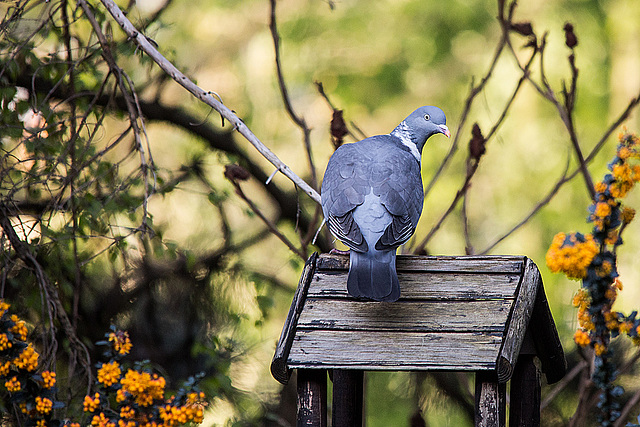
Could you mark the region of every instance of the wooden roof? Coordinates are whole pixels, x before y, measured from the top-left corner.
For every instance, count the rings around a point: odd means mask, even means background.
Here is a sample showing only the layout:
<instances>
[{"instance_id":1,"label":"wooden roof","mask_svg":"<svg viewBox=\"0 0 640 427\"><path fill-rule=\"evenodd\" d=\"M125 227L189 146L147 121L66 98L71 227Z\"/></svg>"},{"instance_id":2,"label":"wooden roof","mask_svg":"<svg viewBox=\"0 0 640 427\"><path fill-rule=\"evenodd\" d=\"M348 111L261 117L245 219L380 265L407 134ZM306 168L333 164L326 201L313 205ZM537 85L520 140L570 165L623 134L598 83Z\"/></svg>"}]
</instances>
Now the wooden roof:
<instances>
[{"instance_id":1,"label":"wooden roof","mask_svg":"<svg viewBox=\"0 0 640 427\"><path fill-rule=\"evenodd\" d=\"M303 368L382 370L419 370L484 371L495 372L500 383L510 379L519 352L534 352L539 358L549 383L557 382L566 373L566 361L546 299L539 271L531 260L522 256L397 256L397 269L403 295L394 303L359 300L349 296L345 288L349 259L348 255L313 254L307 261L276 349L271 368L274 377L283 384L288 381L291 369Z\"/></svg>"}]
</instances>

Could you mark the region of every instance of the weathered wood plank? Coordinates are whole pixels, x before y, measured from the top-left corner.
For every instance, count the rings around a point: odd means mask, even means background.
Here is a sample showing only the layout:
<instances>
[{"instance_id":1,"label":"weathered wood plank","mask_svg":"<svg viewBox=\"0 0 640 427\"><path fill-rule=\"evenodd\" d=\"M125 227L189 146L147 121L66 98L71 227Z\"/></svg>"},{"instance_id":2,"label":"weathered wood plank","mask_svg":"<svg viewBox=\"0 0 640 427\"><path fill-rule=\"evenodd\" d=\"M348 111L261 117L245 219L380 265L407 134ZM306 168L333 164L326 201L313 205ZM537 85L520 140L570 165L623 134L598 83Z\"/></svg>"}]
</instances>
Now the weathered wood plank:
<instances>
[{"instance_id":1,"label":"weathered wood plank","mask_svg":"<svg viewBox=\"0 0 640 427\"><path fill-rule=\"evenodd\" d=\"M290 374L286 362L291 344L294 338L296 326L306 298L306 294L314 272L318 254L314 252L306 262L286 320L278 342L276 348L270 369L272 374L276 380L283 384L287 384Z\"/></svg>"},{"instance_id":2,"label":"weathered wood plank","mask_svg":"<svg viewBox=\"0 0 640 427\"><path fill-rule=\"evenodd\" d=\"M356 333L349 331L325 330L309 330L298 328L297 332L290 351L287 364L290 368L307 367L346 368L372 370L420 370L424 369L461 370L494 370L502 338L502 333L425 333L403 332L376 332Z\"/></svg>"},{"instance_id":3,"label":"weathered wood plank","mask_svg":"<svg viewBox=\"0 0 640 427\"><path fill-rule=\"evenodd\" d=\"M498 381L505 382L509 380L512 374L514 366L518 357L533 310L537 292L541 284L541 276L537 267L531 260L527 260L521 285L508 322L508 326L503 344L497 364Z\"/></svg>"},{"instance_id":4,"label":"weathered wood plank","mask_svg":"<svg viewBox=\"0 0 640 427\"><path fill-rule=\"evenodd\" d=\"M388 330L421 332L438 331L479 332L503 332L513 300L449 301L426 301L389 303L371 302L367 303L343 299L342 300L307 298L304 310L298 321L298 327L308 329L331 329L354 330Z\"/></svg>"},{"instance_id":5,"label":"weathered wood plank","mask_svg":"<svg viewBox=\"0 0 640 427\"><path fill-rule=\"evenodd\" d=\"M401 289L401 299L463 300L514 298L515 293L521 276L516 274L484 274L468 273L462 274L437 272L411 273L403 273L398 273ZM349 298L346 288L347 272L338 273L317 271L314 275L308 290L308 297Z\"/></svg>"},{"instance_id":6,"label":"weathered wood plank","mask_svg":"<svg viewBox=\"0 0 640 427\"><path fill-rule=\"evenodd\" d=\"M519 274L523 271L525 257L521 256L417 256L397 255L397 269L399 272L405 270L415 271L450 272L473 272L496 273L512 273ZM318 269L323 270L344 270L348 269L349 263L349 255L327 254L321 254L318 260Z\"/></svg>"},{"instance_id":7,"label":"weathered wood plank","mask_svg":"<svg viewBox=\"0 0 640 427\"><path fill-rule=\"evenodd\" d=\"M327 427L327 374L325 370L318 370L300 369L297 374L297 427Z\"/></svg>"}]
</instances>

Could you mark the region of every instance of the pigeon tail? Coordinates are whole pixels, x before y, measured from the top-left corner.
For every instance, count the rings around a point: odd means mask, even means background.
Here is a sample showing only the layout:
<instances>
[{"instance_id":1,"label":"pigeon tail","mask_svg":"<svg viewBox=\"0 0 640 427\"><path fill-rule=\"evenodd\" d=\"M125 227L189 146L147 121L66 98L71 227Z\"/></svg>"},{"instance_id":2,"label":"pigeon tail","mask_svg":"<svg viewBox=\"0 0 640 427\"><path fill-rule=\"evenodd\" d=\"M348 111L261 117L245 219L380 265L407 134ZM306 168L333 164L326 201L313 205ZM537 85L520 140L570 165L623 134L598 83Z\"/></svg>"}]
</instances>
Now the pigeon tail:
<instances>
[{"instance_id":1,"label":"pigeon tail","mask_svg":"<svg viewBox=\"0 0 640 427\"><path fill-rule=\"evenodd\" d=\"M347 282L347 289L350 295L354 297L363 297L377 301L394 302L400 297L400 289L396 269L396 255L395 250L389 251L374 251L364 253L360 253L355 251L350 251L350 265Z\"/></svg>"}]
</instances>

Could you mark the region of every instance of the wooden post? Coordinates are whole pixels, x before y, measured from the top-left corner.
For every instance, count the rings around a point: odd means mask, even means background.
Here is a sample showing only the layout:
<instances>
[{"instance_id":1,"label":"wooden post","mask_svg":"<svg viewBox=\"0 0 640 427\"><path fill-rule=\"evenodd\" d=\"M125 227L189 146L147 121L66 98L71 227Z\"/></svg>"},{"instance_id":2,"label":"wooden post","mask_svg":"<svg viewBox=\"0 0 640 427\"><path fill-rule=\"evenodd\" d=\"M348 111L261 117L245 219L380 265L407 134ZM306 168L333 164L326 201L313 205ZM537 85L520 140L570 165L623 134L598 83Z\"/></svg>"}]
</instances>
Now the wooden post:
<instances>
[{"instance_id":1,"label":"wooden post","mask_svg":"<svg viewBox=\"0 0 640 427\"><path fill-rule=\"evenodd\" d=\"M327 427L327 375L326 370L318 369L299 369L297 373L297 427Z\"/></svg>"},{"instance_id":2,"label":"wooden post","mask_svg":"<svg viewBox=\"0 0 640 427\"><path fill-rule=\"evenodd\" d=\"M496 376L489 373L481 372L476 372L475 395L475 427L504 427L506 423L506 383L498 383Z\"/></svg>"},{"instance_id":3,"label":"wooden post","mask_svg":"<svg viewBox=\"0 0 640 427\"><path fill-rule=\"evenodd\" d=\"M364 371L360 370L333 370L332 427L359 427L363 425L363 387Z\"/></svg>"},{"instance_id":4,"label":"wooden post","mask_svg":"<svg viewBox=\"0 0 640 427\"><path fill-rule=\"evenodd\" d=\"M540 407L541 397L540 372L535 363L533 355L521 354L518 359L511 381L510 402L510 414L509 427L540 427Z\"/></svg>"}]
</instances>

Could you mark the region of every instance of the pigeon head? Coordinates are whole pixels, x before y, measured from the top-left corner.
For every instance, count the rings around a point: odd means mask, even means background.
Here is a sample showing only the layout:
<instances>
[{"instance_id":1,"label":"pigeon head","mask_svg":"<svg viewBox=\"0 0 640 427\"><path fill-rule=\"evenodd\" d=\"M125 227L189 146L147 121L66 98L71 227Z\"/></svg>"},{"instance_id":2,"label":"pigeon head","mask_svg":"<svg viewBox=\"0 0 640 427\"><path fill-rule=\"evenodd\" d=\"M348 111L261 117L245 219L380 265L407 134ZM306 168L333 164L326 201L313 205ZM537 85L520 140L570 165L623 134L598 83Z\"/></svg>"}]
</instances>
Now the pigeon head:
<instances>
[{"instance_id":1,"label":"pigeon head","mask_svg":"<svg viewBox=\"0 0 640 427\"><path fill-rule=\"evenodd\" d=\"M446 117L444 113L440 108L433 106L424 106L417 109L398 125L391 134L400 138L405 146L409 141L416 145L420 153L428 138L435 134L441 133L450 138L450 132L446 124Z\"/></svg>"}]
</instances>

